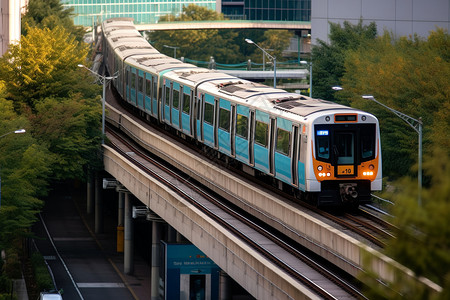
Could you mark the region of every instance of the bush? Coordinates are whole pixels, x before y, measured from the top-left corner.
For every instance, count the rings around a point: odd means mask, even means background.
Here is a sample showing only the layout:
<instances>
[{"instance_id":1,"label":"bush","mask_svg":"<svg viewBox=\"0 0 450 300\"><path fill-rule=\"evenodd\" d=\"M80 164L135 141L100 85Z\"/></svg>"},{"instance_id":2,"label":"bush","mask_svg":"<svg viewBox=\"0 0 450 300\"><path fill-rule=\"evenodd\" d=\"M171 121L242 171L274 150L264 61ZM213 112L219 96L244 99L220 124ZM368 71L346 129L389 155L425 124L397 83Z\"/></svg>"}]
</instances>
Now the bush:
<instances>
[{"instance_id":1,"label":"bush","mask_svg":"<svg viewBox=\"0 0 450 300\"><path fill-rule=\"evenodd\" d=\"M31 261L34 273L34 275L36 282L37 288L39 291L43 291L46 290L46 291L54 289L54 286L52 278L45 262L42 255L39 253L33 253L31 257Z\"/></svg>"}]
</instances>

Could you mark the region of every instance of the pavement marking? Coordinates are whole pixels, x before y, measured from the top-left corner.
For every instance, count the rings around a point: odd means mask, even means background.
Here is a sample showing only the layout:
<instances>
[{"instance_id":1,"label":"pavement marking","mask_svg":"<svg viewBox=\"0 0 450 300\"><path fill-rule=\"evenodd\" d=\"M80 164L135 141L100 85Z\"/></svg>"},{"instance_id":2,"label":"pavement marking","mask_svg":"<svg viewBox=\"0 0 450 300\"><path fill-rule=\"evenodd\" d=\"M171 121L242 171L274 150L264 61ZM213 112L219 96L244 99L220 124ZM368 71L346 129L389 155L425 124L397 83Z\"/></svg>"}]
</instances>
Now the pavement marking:
<instances>
[{"instance_id":1,"label":"pavement marking","mask_svg":"<svg viewBox=\"0 0 450 300\"><path fill-rule=\"evenodd\" d=\"M56 241L93 241L93 238L91 237L54 237L53 240Z\"/></svg>"},{"instance_id":2,"label":"pavement marking","mask_svg":"<svg viewBox=\"0 0 450 300\"><path fill-rule=\"evenodd\" d=\"M51 255L49 256L43 256L44 260L50 261L51 260L56 260L56 256Z\"/></svg>"},{"instance_id":3,"label":"pavement marking","mask_svg":"<svg viewBox=\"0 0 450 300\"><path fill-rule=\"evenodd\" d=\"M80 288L123 288L125 287L124 283L119 283L95 282L90 282L88 283L77 283L77 286Z\"/></svg>"}]
</instances>

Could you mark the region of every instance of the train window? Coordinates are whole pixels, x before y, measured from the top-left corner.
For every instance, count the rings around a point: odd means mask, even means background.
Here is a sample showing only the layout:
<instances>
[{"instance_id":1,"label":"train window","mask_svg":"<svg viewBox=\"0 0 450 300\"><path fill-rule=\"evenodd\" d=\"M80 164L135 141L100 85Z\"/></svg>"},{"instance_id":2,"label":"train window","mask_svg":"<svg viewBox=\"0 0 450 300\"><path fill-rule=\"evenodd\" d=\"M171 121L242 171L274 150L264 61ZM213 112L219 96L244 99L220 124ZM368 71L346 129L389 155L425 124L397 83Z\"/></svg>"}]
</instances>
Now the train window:
<instances>
[{"instance_id":1,"label":"train window","mask_svg":"<svg viewBox=\"0 0 450 300\"><path fill-rule=\"evenodd\" d=\"M156 79L153 79L154 82L153 87L153 99L156 99L157 97L157 83Z\"/></svg>"},{"instance_id":2,"label":"train window","mask_svg":"<svg viewBox=\"0 0 450 300\"><path fill-rule=\"evenodd\" d=\"M327 135L316 135L317 147L316 152L317 150L317 157L320 158L324 159L328 159L330 158L329 145L329 136Z\"/></svg>"},{"instance_id":3,"label":"train window","mask_svg":"<svg viewBox=\"0 0 450 300\"><path fill-rule=\"evenodd\" d=\"M209 103L205 103L204 116L204 121L207 123L212 125L213 123L214 107L215 106Z\"/></svg>"},{"instance_id":4,"label":"train window","mask_svg":"<svg viewBox=\"0 0 450 300\"><path fill-rule=\"evenodd\" d=\"M141 92L142 94L143 90L143 77L140 77L139 75L138 80L138 88L139 92Z\"/></svg>"},{"instance_id":5,"label":"train window","mask_svg":"<svg viewBox=\"0 0 450 300\"><path fill-rule=\"evenodd\" d=\"M131 88L134 89L136 88L136 75L135 73L131 73Z\"/></svg>"},{"instance_id":6,"label":"train window","mask_svg":"<svg viewBox=\"0 0 450 300\"><path fill-rule=\"evenodd\" d=\"M223 108L220 108L219 113L219 128L228 132L230 131L230 111Z\"/></svg>"},{"instance_id":7,"label":"train window","mask_svg":"<svg viewBox=\"0 0 450 300\"><path fill-rule=\"evenodd\" d=\"M336 132L335 135L335 140L336 150L334 147L334 154L337 159L338 164L354 164L354 134L350 132Z\"/></svg>"},{"instance_id":8,"label":"train window","mask_svg":"<svg viewBox=\"0 0 450 300\"><path fill-rule=\"evenodd\" d=\"M145 92L146 96L150 97L151 95L151 81L148 79L146 79L146 88Z\"/></svg>"},{"instance_id":9,"label":"train window","mask_svg":"<svg viewBox=\"0 0 450 300\"><path fill-rule=\"evenodd\" d=\"M174 87L173 92L173 108L177 108L178 110L179 106L179 100L180 94L178 89L177 91Z\"/></svg>"},{"instance_id":10,"label":"train window","mask_svg":"<svg viewBox=\"0 0 450 300\"><path fill-rule=\"evenodd\" d=\"M126 79L127 85L129 85L129 81L130 75L129 76L129 71L127 68L126 73L126 77L127 81Z\"/></svg>"},{"instance_id":11,"label":"train window","mask_svg":"<svg viewBox=\"0 0 450 300\"><path fill-rule=\"evenodd\" d=\"M255 135L255 142L267 148L268 144L268 124L263 122L257 121L256 120Z\"/></svg>"},{"instance_id":12,"label":"train window","mask_svg":"<svg viewBox=\"0 0 450 300\"><path fill-rule=\"evenodd\" d=\"M168 106L170 105L170 86L166 86L165 95L165 105Z\"/></svg>"},{"instance_id":13,"label":"train window","mask_svg":"<svg viewBox=\"0 0 450 300\"><path fill-rule=\"evenodd\" d=\"M276 151L281 153L287 156L290 156L290 132L287 131L279 128L277 130L277 140Z\"/></svg>"},{"instance_id":14,"label":"train window","mask_svg":"<svg viewBox=\"0 0 450 300\"><path fill-rule=\"evenodd\" d=\"M246 139L248 138L248 117L239 114L237 115L236 134L239 136Z\"/></svg>"},{"instance_id":15,"label":"train window","mask_svg":"<svg viewBox=\"0 0 450 300\"><path fill-rule=\"evenodd\" d=\"M369 125L369 126L361 128L361 134L360 132L361 140L361 156L363 160L369 160L374 158L375 152L375 126Z\"/></svg>"},{"instance_id":16,"label":"train window","mask_svg":"<svg viewBox=\"0 0 450 300\"><path fill-rule=\"evenodd\" d=\"M190 112L190 94L183 94L183 112L187 114L191 113Z\"/></svg>"}]
</instances>

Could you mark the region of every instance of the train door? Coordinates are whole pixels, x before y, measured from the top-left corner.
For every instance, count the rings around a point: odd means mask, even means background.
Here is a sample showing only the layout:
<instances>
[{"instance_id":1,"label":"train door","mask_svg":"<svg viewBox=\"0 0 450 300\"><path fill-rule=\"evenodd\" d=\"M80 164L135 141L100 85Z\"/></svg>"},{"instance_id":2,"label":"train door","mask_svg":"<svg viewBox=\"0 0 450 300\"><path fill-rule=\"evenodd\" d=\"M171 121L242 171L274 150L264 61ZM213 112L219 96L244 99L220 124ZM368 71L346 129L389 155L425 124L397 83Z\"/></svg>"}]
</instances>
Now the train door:
<instances>
[{"instance_id":1,"label":"train door","mask_svg":"<svg viewBox=\"0 0 450 300\"><path fill-rule=\"evenodd\" d=\"M195 132L197 140L201 141L202 143L204 138L203 133L203 123L204 103L204 95L203 93L199 93L197 97L195 97L195 106L196 104L195 115L196 113L195 120L196 124L195 125Z\"/></svg>"},{"instance_id":2,"label":"train door","mask_svg":"<svg viewBox=\"0 0 450 300\"><path fill-rule=\"evenodd\" d=\"M356 132L353 130L349 130L348 128L342 127L342 129L335 128L333 136L333 144L332 148L335 165L335 173L337 177L355 176L357 171L356 162L356 151L357 153L355 138L356 140Z\"/></svg>"},{"instance_id":3,"label":"train door","mask_svg":"<svg viewBox=\"0 0 450 300\"><path fill-rule=\"evenodd\" d=\"M136 72L137 70L133 68L131 68L130 72L131 76L130 83L130 97L129 99L131 103L135 106L137 106L137 101L136 80Z\"/></svg>"},{"instance_id":4,"label":"train door","mask_svg":"<svg viewBox=\"0 0 450 300\"><path fill-rule=\"evenodd\" d=\"M249 143L251 130L250 127L250 111L248 107L237 105L236 110L235 124L234 137L234 143L235 155L236 159L243 162L247 164L251 164L250 159L250 149L251 143Z\"/></svg>"},{"instance_id":5,"label":"train door","mask_svg":"<svg viewBox=\"0 0 450 300\"><path fill-rule=\"evenodd\" d=\"M270 125L271 121L268 114L260 111L255 111L255 119L254 138L253 142L254 158L254 167L265 173L271 173L272 160L273 159L269 158L270 154L269 144L271 139Z\"/></svg>"},{"instance_id":6,"label":"train door","mask_svg":"<svg viewBox=\"0 0 450 300\"><path fill-rule=\"evenodd\" d=\"M217 149L219 148L218 134L218 130L219 126L218 127L219 119L219 99L215 98L214 101L214 124L213 128L214 144L214 148Z\"/></svg>"},{"instance_id":7,"label":"train door","mask_svg":"<svg viewBox=\"0 0 450 300\"><path fill-rule=\"evenodd\" d=\"M292 130L292 147L291 145L292 150L291 169L291 175L292 173L291 180L291 184L295 186L298 186L298 172L299 152L299 148L300 144L299 137L299 126L297 125L293 125Z\"/></svg>"},{"instance_id":8,"label":"train door","mask_svg":"<svg viewBox=\"0 0 450 300\"><path fill-rule=\"evenodd\" d=\"M293 151L292 147L293 137L293 129L292 122L281 118L277 118L276 120L276 126L273 131L275 135L273 144L274 144L274 168L276 178L288 184L292 184L292 163Z\"/></svg>"},{"instance_id":9,"label":"train door","mask_svg":"<svg viewBox=\"0 0 450 300\"><path fill-rule=\"evenodd\" d=\"M235 157L236 153L235 148L235 141L236 115L236 105L234 104L232 105L231 106L231 126L230 131L231 129L230 146L231 156L234 157Z\"/></svg>"},{"instance_id":10,"label":"train door","mask_svg":"<svg viewBox=\"0 0 450 300\"><path fill-rule=\"evenodd\" d=\"M217 134L217 144L219 151L228 155L231 155L231 103L223 99L219 100L218 111Z\"/></svg>"},{"instance_id":11,"label":"train door","mask_svg":"<svg viewBox=\"0 0 450 300\"><path fill-rule=\"evenodd\" d=\"M172 92L171 113L171 122L172 126L178 129L180 128L180 97L182 86L181 88L180 84L174 81L173 83L172 81Z\"/></svg>"},{"instance_id":12,"label":"train door","mask_svg":"<svg viewBox=\"0 0 450 300\"><path fill-rule=\"evenodd\" d=\"M276 119L270 117L269 136L269 173L271 174L275 174L275 155L276 135Z\"/></svg>"},{"instance_id":13,"label":"train door","mask_svg":"<svg viewBox=\"0 0 450 300\"><path fill-rule=\"evenodd\" d=\"M169 80L165 80L164 82L163 93L163 112L162 114L164 122L169 124L171 123L170 104L171 96L172 84Z\"/></svg>"},{"instance_id":14,"label":"train door","mask_svg":"<svg viewBox=\"0 0 450 300\"><path fill-rule=\"evenodd\" d=\"M192 103L191 99L192 91L189 86L184 86L182 90L182 99L181 110L180 108L181 114L180 127L182 128L182 132L189 135L190 136L192 135L191 130L191 114L192 116L191 109Z\"/></svg>"},{"instance_id":15,"label":"train door","mask_svg":"<svg viewBox=\"0 0 450 300\"><path fill-rule=\"evenodd\" d=\"M249 144L248 142L249 163L251 166L255 166L254 151L255 131L255 111L251 110L249 116Z\"/></svg>"},{"instance_id":16,"label":"train door","mask_svg":"<svg viewBox=\"0 0 450 300\"><path fill-rule=\"evenodd\" d=\"M131 83L130 77L131 79L130 71L130 67L128 66L126 67L126 71L125 82L126 80L125 87L125 99L128 103L130 100L130 81Z\"/></svg>"},{"instance_id":17,"label":"train door","mask_svg":"<svg viewBox=\"0 0 450 300\"><path fill-rule=\"evenodd\" d=\"M213 96L204 93L203 100L203 109L202 136L204 144L205 144L211 147L215 147L216 143L215 134L216 113L215 115L215 100Z\"/></svg>"},{"instance_id":18,"label":"train door","mask_svg":"<svg viewBox=\"0 0 450 300\"><path fill-rule=\"evenodd\" d=\"M150 114L152 114L152 102L151 98L152 92L151 90L152 86L152 77L150 74L146 73L145 74L145 90L144 94L145 99L144 104L145 111Z\"/></svg>"},{"instance_id":19,"label":"train door","mask_svg":"<svg viewBox=\"0 0 450 300\"><path fill-rule=\"evenodd\" d=\"M137 70L137 75L138 73L137 80L137 106L144 111L145 111L144 86L144 72L141 70Z\"/></svg>"}]
</instances>

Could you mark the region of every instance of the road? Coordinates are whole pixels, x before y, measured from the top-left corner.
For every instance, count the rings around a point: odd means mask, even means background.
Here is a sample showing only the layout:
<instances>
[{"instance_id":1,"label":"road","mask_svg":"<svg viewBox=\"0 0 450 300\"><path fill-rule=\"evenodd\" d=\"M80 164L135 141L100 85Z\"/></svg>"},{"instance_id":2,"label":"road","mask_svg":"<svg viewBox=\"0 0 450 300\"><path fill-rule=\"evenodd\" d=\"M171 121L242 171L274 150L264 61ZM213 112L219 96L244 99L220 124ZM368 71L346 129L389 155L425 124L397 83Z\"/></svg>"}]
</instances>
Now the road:
<instances>
[{"instance_id":1,"label":"road","mask_svg":"<svg viewBox=\"0 0 450 300\"><path fill-rule=\"evenodd\" d=\"M51 267L58 289L63 289L63 296L64 300L79 299L105 299L112 300L117 299L124 300L136 298L132 291L128 288L129 284L124 283L123 276L111 257L113 251L106 251L98 241L88 229L86 220L79 214L80 210L77 206L73 196L80 192L75 192L72 187L63 186L52 192L41 215L41 220L34 226L34 232L39 238L35 239L37 247ZM56 247L56 252L51 241L47 236L46 229L53 238L53 243Z\"/></svg>"}]
</instances>

